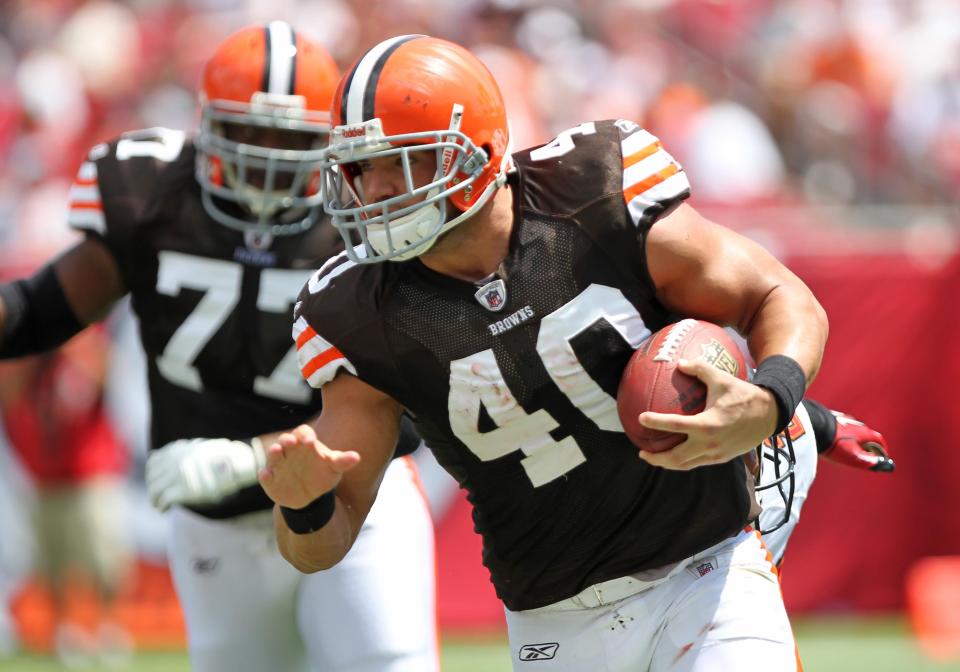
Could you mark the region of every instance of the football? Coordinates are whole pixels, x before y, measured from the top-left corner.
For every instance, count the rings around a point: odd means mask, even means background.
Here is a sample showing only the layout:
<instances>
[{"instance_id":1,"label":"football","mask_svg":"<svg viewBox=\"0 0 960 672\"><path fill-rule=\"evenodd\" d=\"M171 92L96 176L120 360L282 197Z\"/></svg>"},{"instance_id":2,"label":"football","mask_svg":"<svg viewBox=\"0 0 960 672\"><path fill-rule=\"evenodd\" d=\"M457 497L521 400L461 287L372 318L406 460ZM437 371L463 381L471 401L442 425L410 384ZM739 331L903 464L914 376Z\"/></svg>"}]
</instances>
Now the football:
<instances>
[{"instance_id":1,"label":"football","mask_svg":"<svg viewBox=\"0 0 960 672\"><path fill-rule=\"evenodd\" d=\"M702 358L717 368L746 381L747 368L743 354L731 335L720 326L709 322L693 319L685 319L657 331L644 341L631 357L621 377L617 397L618 415L628 437L637 447L650 452L659 452L669 450L685 440L686 435L647 428L639 423L638 415L645 411L689 415L697 414L705 408L707 388L698 378L680 372L677 360Z\"/></svg>"}]
</instances>

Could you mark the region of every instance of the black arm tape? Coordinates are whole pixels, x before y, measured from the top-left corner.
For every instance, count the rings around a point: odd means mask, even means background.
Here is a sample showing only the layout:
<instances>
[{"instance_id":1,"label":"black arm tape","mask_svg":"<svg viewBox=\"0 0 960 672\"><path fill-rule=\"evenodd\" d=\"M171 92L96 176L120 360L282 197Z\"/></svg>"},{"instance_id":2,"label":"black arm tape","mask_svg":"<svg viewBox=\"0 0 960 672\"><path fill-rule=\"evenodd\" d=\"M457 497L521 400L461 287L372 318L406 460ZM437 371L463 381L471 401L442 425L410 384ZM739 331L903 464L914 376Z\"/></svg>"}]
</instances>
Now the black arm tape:
<instances>
[{"instance_id":1,"label":"black arm tape","mask_svg":"<svg viewBox=\"0 0 960 672\"><path fill-rule=\"evenodd\" d=\"M10 358L47 351L64 343L84 328L69 304L52 265L47 265L31 277L0 285L0 293L5 309L5 320L0 340L0 359Z\"/></svg>"},{"instance_id":2,"label":"black arm tape","mask_svg":"<svg viewBox=\"0 0 960 672\"><path fill-rule=\"evenodd\" d=\"M811 399L804 399L802 403L809 415L817 447L818 453L822 453L832 446L837 434L837 421L835 416L823 405Z\"/></svg>"},{"instance_id":3,"label":"black arm tape","mask_svg":"<svg viewBox=\"0 0 960 672\"><path fill-rule=\"evenodd\" d=\"M336 499L333 489L314 500L304 508L294 509L282 506L280 508L282 516L288 528L294 533L300 535L312 533L324 527L333 516L336 508Z\"/></svg>"},{"instance_id":4,"label":"black arm tape","mask_svg":"<svg viewBox=\"0 0 960 672\"><path fill-rule=\"evenodd\" d=\"M757 368L752 382L769 390L773 395L777 404L778 414L777 426L774 433L778 434L787 427L803 397L806 387L806 377L800 365L793 359L784 355L773 355L762 361Z\"/></svg>"}]
</instances>

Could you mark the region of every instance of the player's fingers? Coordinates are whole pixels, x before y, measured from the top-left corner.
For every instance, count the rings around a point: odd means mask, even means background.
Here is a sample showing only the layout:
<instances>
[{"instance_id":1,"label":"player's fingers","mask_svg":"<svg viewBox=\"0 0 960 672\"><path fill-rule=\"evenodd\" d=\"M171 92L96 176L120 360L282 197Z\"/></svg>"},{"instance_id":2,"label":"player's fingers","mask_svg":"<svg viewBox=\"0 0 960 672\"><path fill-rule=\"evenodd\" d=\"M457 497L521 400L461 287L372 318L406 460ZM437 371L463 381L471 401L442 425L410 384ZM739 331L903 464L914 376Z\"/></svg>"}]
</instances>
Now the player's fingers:
<instances>
[{"instance_id":1,"label":"player's fingers","mask_svg":"<svg viewBox=\"0 0 960 672\"><path fill-rule=\"evenodd\" d=\"M160 493L154 502L154 506L161 512L165 512L169 510L173 503L168 496L167 491L163 491L165 492Z\"/></svg>"},{"instance_id":2,"label":"player's fingers","mask_svg":"<svg viewBox=\"0 0 960 672\"><path fill-rule=\"evenodd\" d=\"M292 430L292 433L300 443L307 445L313 443L317 438L315 432L311 426L306 424L301 424Z\"/></svg>"},{"instance_id":3,"label":"player's fingers","mask_svg":"<svg viewBox=\"0 0 960 672\"><path fill-rule=\"evenodd\" d=\"M714 435L727 424L721 409L716 406L712 406L699 413L691 415L661 413L649 411L640 414L639 419L641 424L652 429L687 434L689 438L699 440L700 436L708 438Z\"/></svg>"},{"instance_id":4,"label":"player's fingers","mask_svg":"<svg viewBox=\"0 0 960 672\"><path fill-rule=\"evenodd\" d=\"M148 458L144 470L144 477L145 481L148 485L157 479L158 471L158 466L155 461Z\"/></svg>"},{"instance_id":5,"label":"player's fingers","mask_svg":"<svg viewBox=\"0 0 960 672\"><path fill-rule=\"evenodd\" d=\"M145 464L145 478L149 480L151 478L156 476L166 470L168 460L166 458L166 454L161 452L163 449L151 452Z\"/></svg>"},{"instance_id":6,"label":"player's fingers","mask_svg":"<svg viewBox=\"0 0 960 672\"><path fill-rule=\"evenodd\" d=\"M689 416L678 414L661 413L652 411L645 411L639 415L640 424L651 429L688 434L690 430L698 427L697 415Z\"/></svg>"},{"instance_id":7,"label":"player's fingers","mask_svg":"<svg viewBox=\"0 0 960 672\"><path fill-rule=\"evenodd\" d=\"M887 456L878 457L878 462L869 469L872 471L887 473L895 471L895 463L893 459Z\"/></svg>"},{"instance_id":8,"label":"player's fingers","mask_svg":"<svg viewBox=\"0 0 960 672\"><path fill-rule=\"evenodd\" d=\"M688 461L677 449L684 444L681 444L669 450L657 452L653 452L641 450L639 453L639 457L651 465L672 470L685 470L684 464Z\"/></svg>"},{"instance_id":9,"label":"player's fingers","mask_svg":"<svg viewBox=\"0 0 960 672\"><path fill-rule=\"evenodd\" d=\"M339 473L343 473L355 467L361 460L360 454L355 451L334 451L324 448L321 453L334 472Z\"/></svg>"},{"instance_id":10,"label":"player's fingers","mask_svg":"<svg viewBox=\"0 0 960 672\"><path fill-rule=\"evenodd\" d=\"M148 460L145 469L145 481L149 490L153 492L158 492L175 483L180 474L179 469L170 469L171 465L164 464L161 460Z\"/></svg>"},{"instance_id":11,"label":"player's fingers","mask_svg":"<svg viewBox=\"0 0 960 672\"><path fill-rule=\"evenodd\" d=\"M708 386L720 384L724 383L724 373L712 365L702 358L697 358L693 359L682 359L678 360L678 367L681 372L696 377Z\"/></svg>"},{"instance_id":12,"label":"player's fingers","mask_svg":"<svg viewBox=\"0 0 960 672\"><path fill-rule=\"evenodd\" d=\"M869 470L881 472L892 472L895 468L894 460L890 458L883 444L867 440L860 444L864 452L858 456L866 463ZM876 436L883 440L879 433Z\"/></svg>"},{"instance_id":13,"label":"player's fingers","mask_svg":"<svg viewBox=\"0 0 960 672\"><path fill-rule=\"evenodd\" d=\"M163 510L160 505L162 498L162 491L148 487L148 492L151 503L154 507L162 511Z\"/></svg>"},{"instance_id":14,"label":"player's fingers","mask_svg":"<svg viewBox=\"0 0 960 672\"><path fill-rule=\"evenodd\" d=\"M165 473L155 473L147 482L148 491L151 492L154 498L159 498L163 496L163 493L176 486L178 481L177 474Z\"/></svg>"},{"instance_id":15,"label":"player's fingers","mask_svg":"<svg viewBox=\"0 0 960 672\"><path fill-rule=\"evenodd\" d=\"M290 432L285 432L279 435L274 443L280 444L282 448L291 448L301 443L300 438L292 431Z\"/></svg>"},{"instance_id":16,"label":"player's fingers","mask_svg":"<svg viewBox=\"0 0 960 672\"><path fill-rule=\"evenodd\" d=\"M701 453L681 462L677 468L680 470L691 470L699 467L713 465L722 463L725 460L713 454L707 453Z\"/></svg>"},{"instance_id":17,"label":"player's fingers","mask_svg":"<svg viewBox=\"0 0 960 672\"><path fill-rule=\"evenodd\" d=\"M717 464L727 460L707 450L704 443L688 440L667 451L657 452L640 451L639 456L651 465L673 470L687 471L703 466Z\"/></svg>"},{"instance_id":18,"label":"player's fingers","mask_svg":"<svg viewBox=\"0 0 960 672\"><path fill-rule=\"evenodd\" d=\"M889 454L886 447L887 444L885 438L879 432L871 431L866 435L869 437L864 443L864 448L878 454L885 456Z\"/></svg>"},{"instance_id":19,"label":"player's fingers","mask_svg":"<svg viewBox=\"0 0 960 672\"><path fill-rule=\"evenodd\" d=\"M266 466L272 468L277 466L285 458L285 449L283 443L284 436L290 436L288 435L281 435L278 440L269 445L265 452L265 462Z\"/></svg>"},{"instance_id":20,"label":"player's fingers","mask_svg":"<svg viewBox=\"0 0 960 672\"><path fill-rule=\"evenodd\" d=\"M265 466L258 471L257 476L258 480L261 485L268 486L274 483L275 476L274 472L269 466Z\"/></svg>"}]
</instances>

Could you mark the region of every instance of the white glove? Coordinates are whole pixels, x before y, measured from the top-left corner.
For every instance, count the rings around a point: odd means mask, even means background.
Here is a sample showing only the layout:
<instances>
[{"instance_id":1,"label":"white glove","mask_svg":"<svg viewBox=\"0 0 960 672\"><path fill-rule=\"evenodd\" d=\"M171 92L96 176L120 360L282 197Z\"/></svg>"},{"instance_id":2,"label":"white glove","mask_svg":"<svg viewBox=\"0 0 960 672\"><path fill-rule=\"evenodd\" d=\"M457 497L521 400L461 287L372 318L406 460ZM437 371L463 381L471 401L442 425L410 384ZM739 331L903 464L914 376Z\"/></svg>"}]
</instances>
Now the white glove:
<instances>
[{"instance_id":1,"label":"white glove","mask_svg":"<svg viewBox=\"0 0 960 672\"><path fill-rule=\"evenodd\" d=\"M211 439L183 439L171 442L149 453L145 469L145 479L150 500L157 509L165 511L175 504L189 505L213 504L243 488L257 483L257 473L265 464L265 454L259 438L254 438L250 444L237 440L215 438Z\"/></svg>"}]
</instances>

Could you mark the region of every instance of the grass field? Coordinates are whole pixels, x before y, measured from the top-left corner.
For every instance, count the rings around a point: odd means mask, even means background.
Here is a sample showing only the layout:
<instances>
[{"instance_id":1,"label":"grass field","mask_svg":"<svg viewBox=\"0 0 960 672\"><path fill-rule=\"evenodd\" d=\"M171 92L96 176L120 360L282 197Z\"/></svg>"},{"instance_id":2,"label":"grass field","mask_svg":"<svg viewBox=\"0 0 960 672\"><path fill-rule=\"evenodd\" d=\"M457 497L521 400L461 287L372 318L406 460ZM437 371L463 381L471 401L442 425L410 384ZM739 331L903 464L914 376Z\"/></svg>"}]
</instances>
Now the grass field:
<instances>
[{"instance_id":1,"label":"grass field","mask_svg":"<svg viewBox=\"0 0 960 672\"><path fill-rule=\"evenodd\" d=\"M805 669L809 672L933 672L960 671L960 657L948 662L934 662L925 657L915 643L903 621L896 618L820 619L796 619L795 625ZM504 638L477 638L448 636L444 638L443 657L443 672L508 672L511 668ZM129 667L117 669L133 672L188 672L189 668L185 655L178 653L145 653L138 655ZM50 672L64 669L47 658L23 654L11 660L0 660L0 672Z\"/></svg>"}]
</instances>

